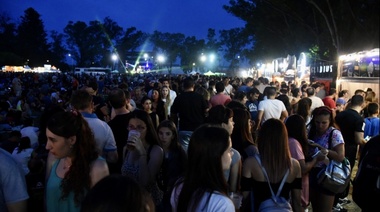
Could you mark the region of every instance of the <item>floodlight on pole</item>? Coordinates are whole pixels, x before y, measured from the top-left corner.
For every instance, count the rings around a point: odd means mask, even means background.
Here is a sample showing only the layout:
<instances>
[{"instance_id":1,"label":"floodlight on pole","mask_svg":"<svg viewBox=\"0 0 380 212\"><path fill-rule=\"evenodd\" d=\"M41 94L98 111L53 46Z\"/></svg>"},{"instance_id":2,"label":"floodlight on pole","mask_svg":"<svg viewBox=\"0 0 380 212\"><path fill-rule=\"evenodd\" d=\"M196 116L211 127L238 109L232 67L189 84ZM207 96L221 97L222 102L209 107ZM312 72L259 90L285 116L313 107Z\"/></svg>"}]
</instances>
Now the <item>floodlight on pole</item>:
<instances>
[{"instance_id":1,"label":"floodlight on pole","mask_svg":"<svg viewBox=\"0 0 380 212\"><path fill-rule=\"evenodd\" d=\"M200 58L201 62L204 62L208 59L207 58L203 53Z\"/></svg>"},{"instance_id":2,"label":"floodlight on pole","mask_svg":"<svg viewBox=\"0 0 380 212\"><path fill-rule=\"evenodd\" d=\"M112 72L115 68L115 64L118 58L118 57L115 53L113 54L112 54L111 58L113 61L113 69Z\"/></svg>"}]
</instances>

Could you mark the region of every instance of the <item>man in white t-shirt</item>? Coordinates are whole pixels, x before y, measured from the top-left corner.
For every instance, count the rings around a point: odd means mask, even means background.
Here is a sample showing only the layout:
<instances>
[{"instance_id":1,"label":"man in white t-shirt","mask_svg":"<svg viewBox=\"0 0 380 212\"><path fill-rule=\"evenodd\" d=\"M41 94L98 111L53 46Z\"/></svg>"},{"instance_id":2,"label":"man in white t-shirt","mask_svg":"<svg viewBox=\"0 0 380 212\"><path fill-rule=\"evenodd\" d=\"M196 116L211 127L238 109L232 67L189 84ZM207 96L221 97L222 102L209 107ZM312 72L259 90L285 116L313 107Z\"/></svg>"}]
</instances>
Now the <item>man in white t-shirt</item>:
<instances>
[{"instance_id":1,"label":"man in white t-shirt","mask_svg":"<svg viewBox=\"0 0 380 212\"><path fill-rule=\"evenodd\" d=\"M267 120L271 118L275 118L284 121L287 116L288 118L288 113L285 106L283 102L277 99L276 98L276 88L274 87L268 87L267 90L267 99L260 101L258 111L258 115L257 122L258 120L257 129Z\"/></svg>"},{"instance_id":2,"label":"man in white t-shirt","mask_svg":"<svg viewBox=\"0 0 380 212\"><path fill-rule=\"evenodd\" d=\"M315 95L315 88L311 87L310 87L306 89L306 93L307 93L309 99L311 99L312 103L310 111L312 113L314 109L319 107L324 106L323 100L316 96Z\"/></svg>"},{"instance_id":3,"label":"man in white t-shirt","mask_svg":"<svg viewBox=\"0 0 380 212\"><path fill-rule=\"evenodd\" d=\"M232 99L233 94L234 96L234 91L233 87L230 83L229 84L230 80L228 77L224 77L223 80L224 86L225 86L224 90L224 94L229 95Z\"/></svg>"},{"instance_id":4,"label":"man in white t-shirt","mask_svg":"<svg viewBox=\"0 0 380 212\"><path fill-rule=\"evenodd\" d=\"M29 197L27 190L27 187L24 175L21 168L16 161L12 158L11 154L0 148L0 191L1 189L0 196L0 211L27 211L27 201Z\"/></svg>"}]
</instances>

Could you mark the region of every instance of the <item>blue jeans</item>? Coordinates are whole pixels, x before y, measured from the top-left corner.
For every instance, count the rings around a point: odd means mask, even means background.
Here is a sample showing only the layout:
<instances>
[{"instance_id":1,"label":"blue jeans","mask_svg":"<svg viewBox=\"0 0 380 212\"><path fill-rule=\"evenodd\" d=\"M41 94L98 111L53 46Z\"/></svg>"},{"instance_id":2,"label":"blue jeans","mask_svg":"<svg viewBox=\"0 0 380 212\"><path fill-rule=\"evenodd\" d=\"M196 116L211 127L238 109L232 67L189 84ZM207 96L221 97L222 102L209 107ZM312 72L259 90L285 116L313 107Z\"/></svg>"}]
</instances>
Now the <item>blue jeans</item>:
<instances>
[{"instance_id":1,"label":"blue jeans","mask_svg":"<svg viewBox=\"0 0 380 212\"><path fill-rule=\"evenodd\" d=\"M193 131L179 131L178 134L180 143L182 147L185 151L187 154L187 151L191 135L192 135Z\"/></svg>"}]
</instances>

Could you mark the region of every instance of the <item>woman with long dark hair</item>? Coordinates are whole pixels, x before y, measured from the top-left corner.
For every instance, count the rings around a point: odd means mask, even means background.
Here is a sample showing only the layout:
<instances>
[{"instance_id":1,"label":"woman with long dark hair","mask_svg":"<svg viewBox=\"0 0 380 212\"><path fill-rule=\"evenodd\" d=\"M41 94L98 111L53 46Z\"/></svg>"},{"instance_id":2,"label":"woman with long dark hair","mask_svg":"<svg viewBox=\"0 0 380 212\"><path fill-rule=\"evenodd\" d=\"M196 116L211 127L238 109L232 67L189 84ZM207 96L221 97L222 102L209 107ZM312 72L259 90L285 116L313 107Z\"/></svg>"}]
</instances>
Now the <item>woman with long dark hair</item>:
<instances>
[{"instance_id":1,"label":"woman with long dark hair","mask_svg":"<svg viewBox=\"0 0 380 212\"><path fill-rule=\"evenodd\" d=\"M170 120L165 120L157 127L159 142L160 146L164 149L164 158L161 171L159 175L159 185L162 191L164 191L164 196L163 200L162 211L166 211L171 212L170 199L171 193L175 183L179 178L183 176L187 161L187 155L185 151L181 146L179 142L177 129L174 123Z\"/></svg>"},{"instance_id":2,"label":"woman with long dark hair","mask_svg":"<svg viewBox=\"0 0 380 212\"><path fill-rule=\"evenodd\" d=\"M235 211L234 205L230 198L227 196L228 190L228 186L223 174L223 170L229 169L231 162L231 158L233 154L231 150L231 143L229 134L227 130L218 126L203 125L194 131L189 142L188 153L188 160L187 169L184 178L178 181L177 185L172 192L171 203L174 211L227 211L225 212Z\"/></svg>"},{"instance_id":3,"label":"woman with long dark hair","mask_svg":"<svg viewBox=\"0 0 380 212\"><path fill-rule=\"evenodd\" d=\"M157 134L151 119L148 113L142 110L137 109L128 114L128 126L129 136L124 153L124 162L121 169L122 176L123 175L131 176L133 178L150 193L156 206L160 205L163 197L163 193L159 188L157 182L157 177L163 161L163 149L159 146ZM131 136L131 131L135 132L135 134Z\"/></svg>"},{"instance_id":4,"label":"woman with long dark hair","mask_svg":"<svg viewBox=\"0 0 380 212\"><path fill-rule=\"evenodd\" d=\"M233 111L229 108L222 105L213 106L209 111L208 117L206 119L206 123L215 125L220 126L226 129L230 136L233 132L234 127L233 116L234 116ZM224 170L224 174L225 178L228 182L229 186L229 192L235 192L239 191L240 185L239 178L240 180L241 160L241 155L236 149L232 148L232 150L234 153L233 155L230 169Z\"/></svg>"},{"instance_id":5,"label":"woman with long dark hair","mask_svg":"<svg viewBox=\"0 0 380 212\"><path fill-rule=\"evenodd\" d=\"M344 142L343 137L340 131L335 128L334 119L334 113L330 108L326 106L315 108L312 114L313 118L310 123L310 128L308 136L314 143L318 145L321 150L321 152L329 158L338 161L343 161L345 154ZM335 194L320 187L317 182L318 182L317 177L318 173L327 165L322 162L319 162L311 169L309 177L310 199L313 209L316 212L331 211L333 207Z\"/></svg>"},{"instance_id":6,"label":"woman with long dark hair","mask_svg":"<svg viewBox=\"0 0 380 212\"><path fill-rule=\"evenodd\" d=\"M301 197L302 207L306 210L310 202L309 201L309 172L317 162L325 159L325 156L323 154L319 154L315 157L311 157L309 153L309 147L305 122L303 118L299 115L294 114L288 117L285 123L287 129L288 135L289 147L292 158L297 159L300 164L301 169L302 173L302 193Z\"/></svg>"},{"instance_id":7,"label":"woman with long dark hair","mask_svg":"<svg viewBox=\"0 0 380 212\"><path fill-rule=\"evenodd\" d=\"M167 118L165 115L165 103L162 99L161 94L162 96L161 90L158 88L153 88L152 90L152 94L151 98L152 102L152 111L156 113L157 114L159 118L159 122L160 122L167 119Z\"/></svg>"},{"instance_id":8,"label":"woman with long dark hair","mask_svg":"<svg viewBox=\"0 0 380 212\"><path fill-rule=\"evenodd\" d=\"M47 170L46 201L47 211L79 211L81 203L89 190L101 179L110 174L105 160L99 156L91 129L86 121L79 112L73 112L60 112L52 116L48 121L46 130L47 142L46 147L49 151L47 163Z\"/></svg>"},{"instance_id":9,"label":"woman with long dark hair","mask_svg":"<svg viewBox=\"0 0 380 212\"><path fill-rule=\"evenodd\" d=\"M307 98L303 98L299 100L296 107L296 114L300 115L305 121L305 125L308 125L310 123L311 119L311 103L312 105L311 99Z\"/></svg>"},{"instance_id":10,"label":"woman with long dark hair","mask_svg":"<svg viewBox=\"0 0 380 212\"><path fill-rule=\"evenodd\" d=\"M233 131L231 135L232 144L233 148L237 150L242 156L243 160L249 157L252 157L259 152L252 136L252 124L253 124L250 118L250 114L247 109L236 108L232 110L234 115L233 117L234 125Z\"/></svg>"}]
</instances>

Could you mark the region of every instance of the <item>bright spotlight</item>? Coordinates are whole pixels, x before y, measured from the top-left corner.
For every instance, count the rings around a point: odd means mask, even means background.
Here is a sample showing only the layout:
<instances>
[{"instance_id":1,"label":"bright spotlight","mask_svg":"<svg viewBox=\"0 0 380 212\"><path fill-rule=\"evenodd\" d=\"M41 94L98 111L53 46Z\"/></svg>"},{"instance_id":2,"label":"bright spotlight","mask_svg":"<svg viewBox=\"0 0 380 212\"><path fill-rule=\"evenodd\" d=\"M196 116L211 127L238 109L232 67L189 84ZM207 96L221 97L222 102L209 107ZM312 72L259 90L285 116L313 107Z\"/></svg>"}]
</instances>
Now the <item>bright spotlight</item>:
<instances>
[{"instance_id":1,"label":"bright spotlight","mask_svg":"<svg viewBox=\"0 0 380 212\"><path fill-rule=\"evenodd\" d=\"M202 61L200 62L205 62L207 59L205 55L201 55L200 60Z\"/></svg>"},{"instance_id":2,"label":"bright spotlight","mask_svg":"<svg viewBox=\"0 0 380 212\"><path fill-rule=\"evenodd\" d=\"M214 62L215 60L215 55L214 54L210 54L210 62Z\"/></svg>"},{"instance_id":3,"label":"bright spotlight","mask_svg":"<svg viewBox=\"0 0 380 212\"><path fill-rule=\"evenodd\" d=\"M165 57L163 55L159 55L158 54L157 59L159 63L163 63L165 61Z\"/></svg>"},{"instance_id":4,"label":"bright spotlight","mask_svg":"<svg viewBox=\"0 0 380 212\"><path fill-rule=\"evenodd\" d=\"M117 59L117 55L116 54L112 54L112 56L111 57L113 61L116 61Z\"/></svg>"}]
</instances>

